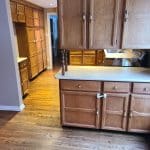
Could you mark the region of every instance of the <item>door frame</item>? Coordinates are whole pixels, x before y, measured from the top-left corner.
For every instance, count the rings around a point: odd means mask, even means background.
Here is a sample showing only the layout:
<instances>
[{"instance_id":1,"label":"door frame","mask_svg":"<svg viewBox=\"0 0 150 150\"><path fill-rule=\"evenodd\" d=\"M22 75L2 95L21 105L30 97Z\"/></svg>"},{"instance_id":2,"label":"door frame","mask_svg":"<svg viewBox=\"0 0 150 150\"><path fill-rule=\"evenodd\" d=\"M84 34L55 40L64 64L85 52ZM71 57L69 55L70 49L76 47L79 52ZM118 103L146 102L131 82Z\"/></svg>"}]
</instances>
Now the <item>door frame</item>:
<instances>
[{"instance_id":1,"label":"door frame","mask_svg":"<svg viewBox=\"0 0 150 150\"><path fill-rule=\"evenodd\" d=\"M50 12L46 12L46 25L45 23L46 27L44 28L48 29L46 31L46 39L47 47L46 45L47 49L47 63L48 61L47 69L53 69L53 60L52 45L51 35L50 20L50 16L53 15L57 15L57 13L53 12L48 13Z\"/></svg>"}]
</instances>

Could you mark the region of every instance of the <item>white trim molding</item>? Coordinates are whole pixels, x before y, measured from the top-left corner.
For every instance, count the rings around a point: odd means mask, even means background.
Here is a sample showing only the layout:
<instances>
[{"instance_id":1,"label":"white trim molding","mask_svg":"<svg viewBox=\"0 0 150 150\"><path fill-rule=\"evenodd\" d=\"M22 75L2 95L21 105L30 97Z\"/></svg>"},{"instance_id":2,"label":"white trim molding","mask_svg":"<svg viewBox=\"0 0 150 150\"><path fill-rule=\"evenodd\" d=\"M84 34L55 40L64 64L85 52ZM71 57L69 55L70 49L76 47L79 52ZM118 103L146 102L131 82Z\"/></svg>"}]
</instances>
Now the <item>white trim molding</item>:
<instances>
[{"instance_id":1,"label":"white trim molding","mask_svg":"<svg viewBox=\"0 0 150 150\"><path fill-rule=\"evenodd\" d=\"M26 105L22 104L19 106L8 106L0 105L0 110L7 111L14 111L18 112L22 111L25 107L25 106Z\"/></svg>"}]
</instances>

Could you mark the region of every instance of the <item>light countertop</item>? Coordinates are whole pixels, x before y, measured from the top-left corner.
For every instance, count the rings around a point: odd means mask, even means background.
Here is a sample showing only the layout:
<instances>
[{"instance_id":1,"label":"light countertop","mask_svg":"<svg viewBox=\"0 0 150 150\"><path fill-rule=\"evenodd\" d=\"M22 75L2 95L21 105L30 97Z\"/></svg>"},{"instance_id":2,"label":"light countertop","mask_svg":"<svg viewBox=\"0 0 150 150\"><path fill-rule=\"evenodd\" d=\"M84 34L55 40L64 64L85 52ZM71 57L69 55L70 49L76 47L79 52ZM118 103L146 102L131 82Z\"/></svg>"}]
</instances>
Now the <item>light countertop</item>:
<instances>
[{"instance_id":1,"label":"light countertop","mask_svg":"<svg viewBox=\"0 0 150 150\"><path fill-rule=\"evenodd\" d=\"M61 70L54 76L58 79L63 79L80 80L90 80L107 81L114 81L131 82L150 82L150 68L134 67L117 67L111 66L113 67L103 66L69 66L67 71L64 76L61 74Z\"/></svg>"},{"instance_id":2,"label":"light countertop","mask_svg":"<svg viewBox=\"0 0 150 150\"><path fill-rule=\"evenodd\" d=\"M18 57L17 60L18 63L21 63L22 61L27 60L27 57Z\"/></svg>"}]
</instances>

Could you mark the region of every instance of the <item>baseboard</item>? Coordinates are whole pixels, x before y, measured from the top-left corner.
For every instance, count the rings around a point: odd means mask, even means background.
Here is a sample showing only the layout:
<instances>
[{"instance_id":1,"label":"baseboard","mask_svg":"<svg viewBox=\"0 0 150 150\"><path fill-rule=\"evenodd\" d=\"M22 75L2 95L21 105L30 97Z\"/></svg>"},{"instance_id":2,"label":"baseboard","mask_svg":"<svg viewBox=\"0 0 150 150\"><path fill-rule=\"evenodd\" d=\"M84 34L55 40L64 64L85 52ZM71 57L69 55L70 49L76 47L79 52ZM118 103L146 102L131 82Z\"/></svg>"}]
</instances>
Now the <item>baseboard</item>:
<instances>
[{"instance_id":1,"label":"baseboard","mask_svg":"<svg viewBox=\"0 0 150 150\"><path fill-rule=\"evenodd\" d=\"M47 65L47 70L52 70L52 67L48 66Z\"/></svg>"},{"instance_id":2,"label":"baseboard","mask_svg":"<svg viewBox=\"0 0 150 150\"><path fill-rule=\"evenodd\" d=\"M19 106L8 106L0 105L0 110L7 111L15 111L20 112L21 111L26 107L24 106L26 105L22 104Z\"/></svg>"}]
</instances>

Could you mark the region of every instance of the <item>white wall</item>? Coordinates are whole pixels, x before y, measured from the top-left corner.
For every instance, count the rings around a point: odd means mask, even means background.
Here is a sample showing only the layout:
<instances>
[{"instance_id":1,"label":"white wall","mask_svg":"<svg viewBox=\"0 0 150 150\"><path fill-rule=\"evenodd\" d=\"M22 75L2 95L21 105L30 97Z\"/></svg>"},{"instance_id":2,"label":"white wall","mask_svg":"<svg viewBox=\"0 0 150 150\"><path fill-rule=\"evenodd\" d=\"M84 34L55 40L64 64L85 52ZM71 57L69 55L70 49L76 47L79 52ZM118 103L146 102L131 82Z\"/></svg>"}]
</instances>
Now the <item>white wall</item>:
<instances>
[{"instance_id":1,"label":"white wall","mask_svg":"<svg viewBox=\"0 0 150 150\"><path fill-rule=\"evenodd\" d=\"M14 110L18 111L22 110L24 106L22 100L21 92L19 75L18 66L16 58L15 44L12 20L11 21L10 7L9 0L0 0L0 21L1 19L0 26L0 110Z\"/></svg>"}]
</instances>

